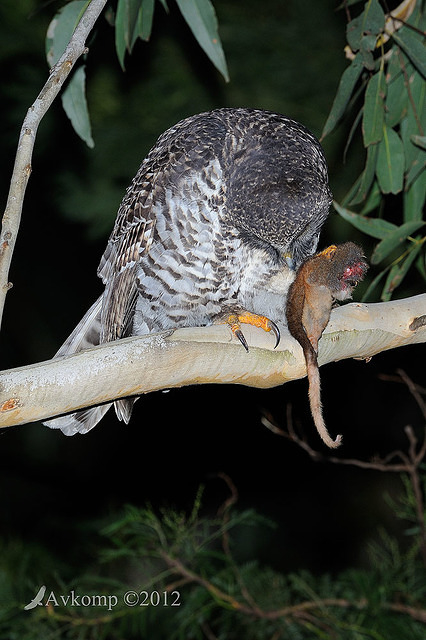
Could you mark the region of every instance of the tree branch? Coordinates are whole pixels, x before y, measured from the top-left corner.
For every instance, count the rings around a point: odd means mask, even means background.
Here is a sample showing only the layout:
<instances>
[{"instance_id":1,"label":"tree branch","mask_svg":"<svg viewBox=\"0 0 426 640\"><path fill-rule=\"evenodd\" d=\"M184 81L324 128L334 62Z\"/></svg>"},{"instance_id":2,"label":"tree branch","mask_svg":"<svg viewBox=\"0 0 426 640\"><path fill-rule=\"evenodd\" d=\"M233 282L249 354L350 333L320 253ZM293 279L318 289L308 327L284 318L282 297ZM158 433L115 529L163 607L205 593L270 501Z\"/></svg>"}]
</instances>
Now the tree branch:
<instances>
[{"instance_id":1,"label":"tree branch","mask_svg":"<svg viewBox=\"0 0 426 640\"><path fill-rule=\"evenodd\" d=\"M46 419L82 408L133 395L139 395L161 389L208 383L232 383L261 388L273 387L306 375L303 353L298 343L283 328L280 345L274 350L274 336L248 325L243 328L250 347L249 353L231 339L229 329L222 324L208 327L183 329L108 343L73 355L0 373L0 428ZM382 351L410 344L426 342L426 294L398 301L372 304L352 303L334 310L329 324L320 342L319 365L347 358L367 359Z\"/></svg>"},{"instance_id":2,"label":"tree branch","mask_svg":"<svg viewBox=\"0 0 426 640\"><path fill-rule=\"evenodd\" d=\"M9 270L20 223L25 192L31 172L32 155L38 126L69 75L75 63L82 54L87 52L85 42L106 3L106 0L92 0L80 20L64 53L51 70L47 81L35 101L28 110L21 129L8 198L2 222L2 229L0 235L0 324L2 318L6 295L12 285L8 280Z\"/></svg>"}]
</instances>

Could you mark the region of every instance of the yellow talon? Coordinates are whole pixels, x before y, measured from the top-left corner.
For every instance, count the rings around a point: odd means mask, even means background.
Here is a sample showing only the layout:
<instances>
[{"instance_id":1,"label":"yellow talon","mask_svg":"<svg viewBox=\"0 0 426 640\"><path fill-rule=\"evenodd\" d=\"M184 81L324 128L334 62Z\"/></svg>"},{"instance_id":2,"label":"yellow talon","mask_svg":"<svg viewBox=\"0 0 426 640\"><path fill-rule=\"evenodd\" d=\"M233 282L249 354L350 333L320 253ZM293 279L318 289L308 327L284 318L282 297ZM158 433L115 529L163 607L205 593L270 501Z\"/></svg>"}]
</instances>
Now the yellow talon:
<instances>
[{"instance_id":1,"label":"yellow talon","mask_svg":"<svg viewBox=\"0 0 426 640\"><path fill-rule=\"evenodd\" d=\"M242 311L241 314L230 314L224 317L223 323L228 324L232 332L240 341L246 350L247 352L249 350L247 342L241 329L240 324L249 324L262 329L267 332L273 331L276 341L274 348L278 346L280 339L280 333L276 324L266 317L246 311Z\"/></svg>"}]
</instances>

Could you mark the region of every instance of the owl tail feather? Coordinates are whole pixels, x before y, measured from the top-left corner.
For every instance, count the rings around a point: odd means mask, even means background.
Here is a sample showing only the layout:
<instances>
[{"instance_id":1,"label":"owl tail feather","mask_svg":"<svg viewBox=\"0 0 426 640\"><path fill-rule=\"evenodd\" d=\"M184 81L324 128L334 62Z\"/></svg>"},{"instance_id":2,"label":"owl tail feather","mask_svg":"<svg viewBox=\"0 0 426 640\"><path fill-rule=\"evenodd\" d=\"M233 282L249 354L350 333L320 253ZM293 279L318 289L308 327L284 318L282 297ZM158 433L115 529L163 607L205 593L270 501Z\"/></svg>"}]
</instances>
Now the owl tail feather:
<instances>
[{"instance_id":1,"label":"owl tail feather","mask_svg":"<svg viewBox=\"0 0 426 640\"><path fill-rule=\"evenodd\" d=\"M54 357L59 357L72 354L98 345L101 327L100 321L102 304L101 296L92 306L59 350ZM60 429L65 435L70 436L80 433L86 433L96 426L112 405L112 403L106 404L85 409L44 422L43 424L53 429ZM130 419L132 409L135 399L125 399L114 402L118 418L128 423Z\"/></svg>"}]
</instances>

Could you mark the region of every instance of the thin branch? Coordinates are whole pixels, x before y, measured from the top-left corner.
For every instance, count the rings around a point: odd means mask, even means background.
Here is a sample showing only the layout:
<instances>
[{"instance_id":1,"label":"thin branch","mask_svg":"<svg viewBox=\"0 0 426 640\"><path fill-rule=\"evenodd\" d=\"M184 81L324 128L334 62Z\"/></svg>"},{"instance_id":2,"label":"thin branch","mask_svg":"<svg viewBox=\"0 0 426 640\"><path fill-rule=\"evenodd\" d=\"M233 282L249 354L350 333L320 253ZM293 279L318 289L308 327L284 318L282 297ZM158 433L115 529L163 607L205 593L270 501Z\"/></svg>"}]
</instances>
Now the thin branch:
<instances>
[{"instance_id":1,"label":"thin branch","mask_svg":"<svg viewBox=\"0 0 426 640\"><path fill-rule=\"evenodd\" d=\"M416 453L417 440L411 427L407 426L405 429L409 442L409 453L408 455L401 451L394 451L383 458L375 457L370 460L364 460L326 455L311 447L307 441L296 433L293 427L291 416L287 416L287 431L280 428L274 421L269 413L264 412L261 421L263 425L275 434L288 439L292 441L305 451L314 461L318 461L342 465L354 466L359 468L383 472L402 473L406 473L410 474L417 469L424 457L425 452L424 443L420 451ZM398 458L402 461L399 463L391 461Z\"/></svg>"},{"instance_id":2,"label":"thin branch","mask_svg":"<svg viewBox=\"0 0 426 640\"><path fill-rule=\"evenodd\" d=\"M229 476L222 472L217 475L222 478L227 485L230 492L230 496L224 503L219 510L219 514L222 514L223 522L222 544L225 555L227 558L240 588L241 593L245 600L254 610L258 610L259 608L245 583L238 566L234 559L231 549L229 535L228 525L230 518L230 509L234 506L238 499L238 491L235 485Z\"/></svg>"},{"instance_id":3,"label":"thin branch","mask_svg":"<svg viewBox=\"0 0 426 640\"><path fill-rule=\"evenodd\" d=\"M245 604L216 586L206 578L196 573L184 565L181 560L172 556L166 552L162 552L162 557L170 569L190 582L198 584L207 590L217 602L221 603L225 606L230 606L234 610L255 618L274 620L281 618L305 619L307 612L322 610L332 607L339 608L349 608L364 609L370 605L366 598L353 601L345 598L318 598L271 610L266 610ZM412 618L421 622L426 622L426 610L397 603L383 603L383 608L408 615Z\"/></svg>"},{"instance_id":4,"label":"thin branch","mask_svg":"<svg viewBox=\"0 0 426 640\"><path fill-rule=\"evenodd\" d=\"M422 444L418 449L418 441L411 426L407 425L404 429L408 440L408 453L401 451L395 451L382 458L374 458L369 461L347 458L340 458L332 456L325 456L311 447L307 441L295 432L291 415L287 406L287 432L277 426L271 416L265 411L261 421L263 425L277 435L290 439L307 452L310 457L316 462L321 461L330 462L336 464L353 466L365 469L383 472L404 473L408 476L412 488L415 505L416 522L419 528L419 549L423 563L426 567L426 539L425 506L423 492L421 484L420 466L424 461L426 454L426 426ZM424 417L426 417L426 404L423 400L416 386L402 369L397 371L419 405ZM396 459L401 459L401 463L391 462Z\"/></svg>"},{"instance_id":5,"label":"thin branch","mask_svg":"<svg viewBox=\"0 0 426 640\"><path fill-rule=\"evenodd\" d=\"M175 331L120 340L69 356L0 373L0 428L42 420L58 415L121 398L140 395L157 390L196 384L231 383L261 388L269 388L306 375L305 361L300 346L282 326L280 346L274 350L274 336L248 325L245 334L251 350L247 354L237 340L232 341L229 329L222 324L207 327L180 329ZM426 342L426 326L419 322L412 331L413 319L426 315L426 294L404 300L373 304L352 303L334 310L329 324L320 342L319 365L347 358L369 359L382 351L405 345Z\"/></svg>"},{"instance_id":6,"label":"thin branch","mask_svg":"<svg viewBox=\"0 0 426 640\"><path fill-rule=\"evenodd\" d=\"M107 0L92 0L81 18L64 53L51 70L47 81L34 102L29 109L23 122L20 134L6 207L3 217L0 238L0 324L2 318L6 295L12 285L9 281L9 271L13 253L19 229L26 189L32 168L31 164L34 145L39 124L60 91L76 62L81 55L87 52L86 40L105 5Z\"/></svg>"}]
</instances>

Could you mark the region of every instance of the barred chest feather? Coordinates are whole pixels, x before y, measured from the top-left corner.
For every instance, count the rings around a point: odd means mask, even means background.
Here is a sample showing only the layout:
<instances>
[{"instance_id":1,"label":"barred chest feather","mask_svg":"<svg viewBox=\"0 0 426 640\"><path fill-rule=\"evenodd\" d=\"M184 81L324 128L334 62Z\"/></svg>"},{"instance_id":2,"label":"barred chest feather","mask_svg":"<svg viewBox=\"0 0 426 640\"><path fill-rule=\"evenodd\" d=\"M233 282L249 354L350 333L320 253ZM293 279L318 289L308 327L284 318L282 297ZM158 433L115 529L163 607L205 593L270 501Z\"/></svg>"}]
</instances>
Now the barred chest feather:
<instances>
[{"instance_id":1,"label":"barred chest feather","mask_svg":"<svg viewBox=\"0 0 426 640\"><path fill-rule=\"evenodd\" d=\"M138 294L131 334L138 335L170 328L208 325L228 305L237 305L262 314L266 308L277 321L284 319L285 295L293 278L293 272L289 270L284 261L280 263L266 250L251 246L242 239L238 230L227 222L226 209L226 196L220 162L216 158L207 166L205 172L188 174L181 178L179 190L167 189L155 212L156 223L155 234L148 251L141 253L136 265L136 273Z\"/></svg>"}]
</instances>

